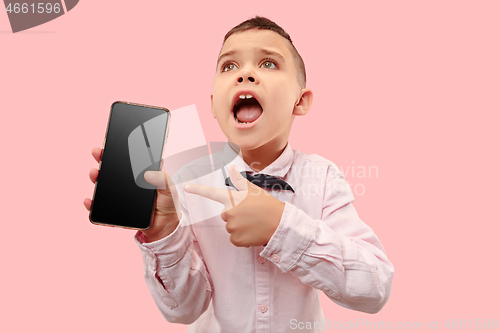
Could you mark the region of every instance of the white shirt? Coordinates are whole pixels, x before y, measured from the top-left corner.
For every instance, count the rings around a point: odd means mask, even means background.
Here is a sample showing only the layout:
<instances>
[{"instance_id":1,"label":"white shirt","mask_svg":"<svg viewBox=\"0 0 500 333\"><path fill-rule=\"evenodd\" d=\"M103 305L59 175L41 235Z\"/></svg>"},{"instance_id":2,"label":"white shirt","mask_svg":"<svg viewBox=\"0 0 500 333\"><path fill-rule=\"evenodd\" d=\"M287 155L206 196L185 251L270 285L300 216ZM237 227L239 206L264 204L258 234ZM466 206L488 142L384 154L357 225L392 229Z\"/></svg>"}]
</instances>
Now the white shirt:
<instances>
[{"instance_id":1,"label":"white shirt","mask_svg":"<svg viewBox=\"0 0 500 333\"><path fill-rule=\"evenodd\" d=\"M324 318L320 303L320 291L340 306L370 313L378 312L389 298L394 270L374 232L359 217L352 204L354 196L342 173L335 164L317 155L307 155L291 149L289 144L275 161L260 172L281 178L292 186L295 192L267 190L278 200L286 203L278 228L266 246L239 248L232 244L220 215L223 205L205 198L183 192L182 185L187 182L196 182L226 189L224 181L232 164L236 164L239 171L254 171L227 145L222 152L212 155L212 161L201 159L185 168L173 179L178 186L179 198L182 205L182 217L178 228L166 238L150 243L144 243L144 235L139 230L135 238L143 254L145 281L160 311L169 322L191 324L188 332L197 333L294 332L294 324L301 322L319 323L308 332L324 332L320 324ZM221 168L212 172L210 163Z\"/></svg>"}]
</instances>

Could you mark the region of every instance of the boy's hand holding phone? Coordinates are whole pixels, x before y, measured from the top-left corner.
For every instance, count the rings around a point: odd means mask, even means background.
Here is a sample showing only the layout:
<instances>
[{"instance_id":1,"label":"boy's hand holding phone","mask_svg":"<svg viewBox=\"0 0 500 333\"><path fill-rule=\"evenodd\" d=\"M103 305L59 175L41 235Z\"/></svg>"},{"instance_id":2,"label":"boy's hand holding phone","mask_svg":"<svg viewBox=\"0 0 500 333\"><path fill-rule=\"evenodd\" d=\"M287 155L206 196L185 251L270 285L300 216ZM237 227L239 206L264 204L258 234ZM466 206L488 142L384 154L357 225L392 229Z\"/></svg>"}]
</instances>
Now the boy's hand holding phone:
<instances>
[{"instance_id":1,"label":"boy's hand holding phone","mask_svg":"<svg viewBox=\"0 0 500 333\"><path fill-rule=\"evenodd\" d=\"M221 217L226 223L226 229L230 235L230 241L236 246L240 247L259 246L267 244L278 227L285 205L284 203L276 199L263 189L251 183L238 172L237 167L233 165L230 169L230 177L232 182L239 191L230 191L223 189L205 185L193 184L188 184L184 186L184 190L188 193L196 194L221 203L225 205Z\"/></svg>"},{"instance_id":2,"label":"boy's hand holding phone","mask_svg":"<svg viewBox=\"0 0 500 333\"><path fill-rule=\"evenodd\" d=\"M174 202L178 201L177 191L171 180L166 173L159 171L156 172L150 171L145 174L145 179L150 183L158 187L155 205L155 209L153 222L147 230L142 230L142 232L146 238L146 242L152 242L164 238L173 232L176 228L180 219L176 211ZM101 162L102 152L102 148L93 148L92 154L97 163ZM94 184L97 180L99 172L96 168L90 169L89 178ZM89 211L92 203L91 199L87 198L83 202L88 211Z\"/></svg>"}]
</instances>

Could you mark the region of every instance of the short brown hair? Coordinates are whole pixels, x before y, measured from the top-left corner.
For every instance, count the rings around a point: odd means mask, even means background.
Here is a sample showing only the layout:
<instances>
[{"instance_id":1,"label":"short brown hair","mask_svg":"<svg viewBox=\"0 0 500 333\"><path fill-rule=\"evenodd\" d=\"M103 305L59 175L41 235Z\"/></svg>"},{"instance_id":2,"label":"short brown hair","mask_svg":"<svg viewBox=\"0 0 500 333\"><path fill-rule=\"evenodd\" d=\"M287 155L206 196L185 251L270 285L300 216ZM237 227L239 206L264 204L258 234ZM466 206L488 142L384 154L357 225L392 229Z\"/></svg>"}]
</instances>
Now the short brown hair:
<instances>
[{"instance_id":1,"label":"short brown hair","mask_svg":"<svg viewBox=\"0 0 500 333\"><path fill-rule=\"evenodd\" d=\"M298 74L298 82L304 89L306 85L306 76L305 65L302 58L298 52L293 44L289 34L282 28L274 22L264 17L257 16L241 23L233 28L226 34L224 38L224 42L232 35L235 33L241 32L252 29L270 30L277 33L289 41L291 46L293 56L297 70Z\"/></svg>"}]
</instances>

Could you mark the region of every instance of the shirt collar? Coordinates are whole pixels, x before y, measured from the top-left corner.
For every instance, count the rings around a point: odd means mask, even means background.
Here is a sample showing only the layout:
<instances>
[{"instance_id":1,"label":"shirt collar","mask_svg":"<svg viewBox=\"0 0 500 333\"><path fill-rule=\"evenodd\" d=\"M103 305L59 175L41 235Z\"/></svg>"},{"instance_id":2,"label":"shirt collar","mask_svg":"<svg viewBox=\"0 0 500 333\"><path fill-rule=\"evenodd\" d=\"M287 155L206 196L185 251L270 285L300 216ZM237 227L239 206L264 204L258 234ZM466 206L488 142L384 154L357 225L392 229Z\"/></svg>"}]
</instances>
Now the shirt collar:
<instances>
[{"instance_id":1,"label":"shirt collar","mask_svg":"<svg viewBox=\"0 0 500 333\"><path fill-rule=\"evenodd\" d=\"M258 173L261 173L283 178L289 170L293 162L293 151L288 142L286 147L279 157L269 165ZM222 158L224 166L229 175L229 167L234 164L240 172L245 171L249 172L254 173L250 166L244 161L239 152L237 153L227 142L222 152Z\"/></svg>"}]
</instances>

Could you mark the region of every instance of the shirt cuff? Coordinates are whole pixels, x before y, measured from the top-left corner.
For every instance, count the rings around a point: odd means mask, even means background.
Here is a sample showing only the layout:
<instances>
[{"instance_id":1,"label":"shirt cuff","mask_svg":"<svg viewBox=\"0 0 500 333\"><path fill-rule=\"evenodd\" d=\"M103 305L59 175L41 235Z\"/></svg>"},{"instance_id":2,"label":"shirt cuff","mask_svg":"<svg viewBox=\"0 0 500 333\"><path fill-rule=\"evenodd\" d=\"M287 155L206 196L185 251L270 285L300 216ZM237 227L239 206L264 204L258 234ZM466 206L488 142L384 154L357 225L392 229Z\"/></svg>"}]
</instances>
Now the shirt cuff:
<instances>
[{"instance_id":1,"label":"shirt cuff","mask_svg":"<svg viewBox=\"0 0 500 333\"><path fill-rule=\"evenodd\" d=\"M175 264L183 257L187 250L192 245L192 240L189 226L183 226L179 223L176 229L169 235L159 240L145 244L145 237L141 231L137 232L134 238L142 252L144 260L148 266L156 268L158 266L167 268Z\"/></svg>"},{"instance_id":2,"label":"shirt cuff","mask_svg":"<svg viewBox=\"0 0 500 333\"><path fill-rule=\"evenodd\" d=\"M285 201L285 207L278 227L268 243L260 254L260 256L266 258L272 262L284 273L288 271L294 267L304 252L310 245L314 237L314 220L309 217L306 213L289 203Z\"/></svg>"}]
</instances>

